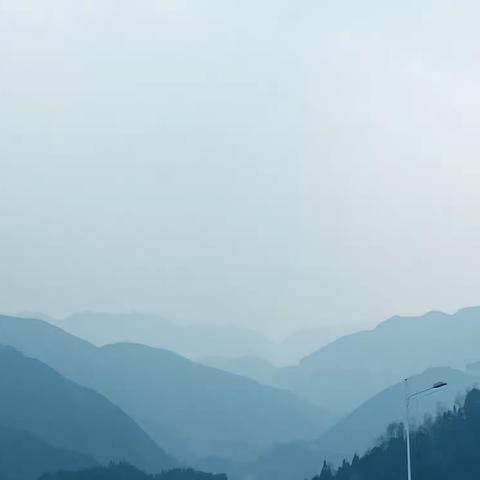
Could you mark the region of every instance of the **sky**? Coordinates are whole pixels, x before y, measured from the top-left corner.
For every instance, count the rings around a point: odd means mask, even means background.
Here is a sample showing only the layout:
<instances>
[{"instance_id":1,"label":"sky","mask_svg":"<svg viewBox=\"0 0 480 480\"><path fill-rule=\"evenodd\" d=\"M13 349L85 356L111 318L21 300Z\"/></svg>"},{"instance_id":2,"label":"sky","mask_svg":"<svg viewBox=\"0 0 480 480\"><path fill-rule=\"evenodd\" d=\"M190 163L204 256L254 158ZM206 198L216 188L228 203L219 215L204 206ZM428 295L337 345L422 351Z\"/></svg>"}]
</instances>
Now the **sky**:
<instances>
[{"instance_id":1,"label":"sky","mask_svg":"<svg viewBox=\"0 0 480 480\"><path fill-rule=\"evenodd\" d=\"M448 311L480 303L480 188L480 63L479 2L463 0L388 1L324 0L115 0L0 0L0 311L7 313L32 310L58 316L81 310L156 312L178 322L236 324L276 334L319 325L376 322L395 314L419 314L432 309Z\"/></svg>"}]
</instances>

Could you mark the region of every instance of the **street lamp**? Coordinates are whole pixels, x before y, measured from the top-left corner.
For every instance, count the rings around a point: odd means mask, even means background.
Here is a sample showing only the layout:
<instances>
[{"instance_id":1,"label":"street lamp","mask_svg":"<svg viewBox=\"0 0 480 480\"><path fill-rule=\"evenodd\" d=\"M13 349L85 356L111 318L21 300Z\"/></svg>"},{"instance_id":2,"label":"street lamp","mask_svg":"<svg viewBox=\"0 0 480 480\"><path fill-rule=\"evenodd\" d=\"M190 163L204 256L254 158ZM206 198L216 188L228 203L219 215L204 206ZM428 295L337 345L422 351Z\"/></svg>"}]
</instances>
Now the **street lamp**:
<instances>
[{"instance_id":1,"label":"street lamp","mask_svg":"<svg viewBox=\"0 0 480 480\"><path fill-rule=\"evenodd\" d=\"M447 382L439 381L435 383L430 387L420 391L410 394L408 388L408 378L404 379L405 387L405 427L407 450L407 464L408 480L412 480L411 469L411 462L410 439L409 414L409 408L410 400L415 397L426 392L437 389L447 386Z\"/></svg>"}]
</instances>

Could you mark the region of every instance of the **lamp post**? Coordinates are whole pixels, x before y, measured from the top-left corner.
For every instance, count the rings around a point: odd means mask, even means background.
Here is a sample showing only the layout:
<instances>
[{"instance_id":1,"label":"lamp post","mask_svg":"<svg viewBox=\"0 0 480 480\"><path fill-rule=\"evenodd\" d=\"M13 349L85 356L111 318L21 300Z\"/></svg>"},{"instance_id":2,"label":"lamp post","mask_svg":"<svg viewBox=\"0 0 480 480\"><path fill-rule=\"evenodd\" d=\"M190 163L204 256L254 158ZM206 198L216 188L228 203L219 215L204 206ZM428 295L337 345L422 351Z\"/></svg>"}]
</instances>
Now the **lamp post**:
<instances>
[{"instance_id":1,"label":"lamp post","mask_svg":"<svg viewBox=\"0 0 480 480\"><path fill-rule=\"evenodd\" d=\"M444 387L448 384L442 381L436 382L430 387L420 391L410 394L408 387L408 378L404 379L405 389L405 429L407 449L407 464L408 480L412 480L411 467L410 435L409 418L409 408L410 400L415 397L426 392Z\"/></svg>"}]
</instances>

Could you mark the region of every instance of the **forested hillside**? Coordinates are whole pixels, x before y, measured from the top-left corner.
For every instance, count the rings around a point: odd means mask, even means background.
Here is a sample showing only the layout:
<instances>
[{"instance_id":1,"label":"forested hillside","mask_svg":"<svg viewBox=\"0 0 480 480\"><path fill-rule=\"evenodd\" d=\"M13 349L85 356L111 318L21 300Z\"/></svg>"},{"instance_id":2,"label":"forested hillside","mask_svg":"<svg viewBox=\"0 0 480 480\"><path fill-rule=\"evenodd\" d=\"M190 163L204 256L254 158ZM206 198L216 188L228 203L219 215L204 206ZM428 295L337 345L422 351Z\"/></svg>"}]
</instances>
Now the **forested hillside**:
<instances>
[{"instance_id":1,"label":"forested hillside","mask_svg":"<svg viewBox=\"0 0 480 480\"><path fill-rule=\"evenodd\" d=\"M192 469L175 469L167 471L154 475L149 475L126 463L112 463L107 467L99 467L75 471L64 471L41 476L39 480L228 480L224 474L213 474L196 471Z\"/></svg>"},{"instance_id":2,"label":"forested hillside","mask_svg":"<svg viewBox=\"0 0 480 480\"><path fill-rule=\"evenodd\" d=\"M472 480L480 478L480 463L478 459L480 444L480 390L475 389L468 393L463 407L454 409L440 415L434 420L426 421L424 425L412 433L412 477L424 480ZM402 424L392 424L381 442L360 458L356 455L351 462L346 462L335 472L325 463L322 472L313 480L402 480L407 477L405 437Z\"/></svg>"}]
</instances>

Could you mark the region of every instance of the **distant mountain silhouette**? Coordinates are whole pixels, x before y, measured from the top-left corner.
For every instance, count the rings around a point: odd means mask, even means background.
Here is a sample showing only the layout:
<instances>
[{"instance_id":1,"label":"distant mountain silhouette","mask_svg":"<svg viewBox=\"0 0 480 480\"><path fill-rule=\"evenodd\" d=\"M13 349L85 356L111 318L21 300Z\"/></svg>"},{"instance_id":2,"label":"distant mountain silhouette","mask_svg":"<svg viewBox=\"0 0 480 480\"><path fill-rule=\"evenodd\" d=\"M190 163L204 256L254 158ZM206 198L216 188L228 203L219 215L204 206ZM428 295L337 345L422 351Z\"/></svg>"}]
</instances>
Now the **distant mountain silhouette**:
<instances>
[{"instance_id":1,"label":"distant mountain silhouette","mask_svg":"<svg viewBox=\"0 0 480 480\"><path fill-rule=\"evenodd\" d=\"M340 338L305 358L296 366L283 368L278 372L276 384L289 389L322 405L337 408L337 412L348 412L380 391L398 380L435 366L442 365L463 369L466 364L478 360L478 338L480 338L480 306L461 310L453 315L437 312L431 312L420 317L393 317L372 330L360 332Z\"/></svg>"},{"instance_id":2,"label":"distant mountain silhouette","mask_svg":"<svg viewBox=\"0 0 480 480\"><path fill-rule=\"evenodd\" d=\"M78 471L63 471L43 475L39 480L227 480L226 476L222 474L213 474L196 471L192 469L175 469L152 475L147 474L128 464L123 463L111 464L107 467L98 467L86 469Z\"/></svg>"},{"instance_id":3,"label":"distant mountain silhouette","mask_svg":"<svg viewBox=\"0 0 480 480\"><path fill-rule=\"evenodd\" d=\"M16 313L15 312L14 316L24 318L34 318L46 321L53 324L57 324L61 321L57 319L56 318L42 312L28 311L20 311Z\"/></svg>"},{"instance_id":4,"label":"distant mountain silhouette","mask_svg":"<svg viewBox=\"0 0 480 480\"><path fill-rule=\"evenodd\" d=\"M64 375L103 394L120 406L165 449L187 460L214 455L227 458L246 459L276 443L318 437L328 425L330 419L323 410L296 397L292 393L258 384L254 381L195 363L171 352L133 344L119 344L98 348L43 321L0 316L0 342L12 345L58 370Z\"/></svg>"},{"instance_id":5,"label":"distant mountain silhouette","mask_svg":"<svg viewBox=\"0 0 480 480\"><path fill-rule=\"evenodd\" d=\"M250 378L260 383L273 386L275 379L277 368L266 360L262 358L253 356L231 357L219 357L211 356L201 359L201 363L224 371Z\"/></svg>"},{"instance_id":6,"label":"distant mountain silhouette","mask_svg":"<svg viewBox=\"0 0 480 480\"><path fill-rule=\"evenodd\" d=\"M10 347L0 346L0 424L7 427L26 431L53 446L80 452L104 463L113 460L127 460L150 471L157 471L175 466L175 462L158 447L126 414L104 397L93 390L77 385L38 360L30 358ZM41 342L37 336L32 341Z\"/></svg>"},{"instance_id":7,"label":"distant mountain silhouette","mask_svg":"<svg viewBox=\"0 0 480 480\"><path fill-rule=\"evenodd\" d=\"M183 326L172 323L159 316L139 313L123 314L113 314L93 312L82 312L71 315L57 324L64 330L78 337L91 342L98 346L115 343L137 343L172 351L193 360L212 355L219 356L231 356L258 355L268 359L273 353L274 345L264 336L251 329L227 326L205 325L193 325Z\"/></svg>"},{"instance_id":8,"label":"distant mountain silhouette","mask_svg":"<svg viewBox=\"0 0 480 480\"><path fill-rule=\"evenodd\" d=\"M275 365L285 365L296 363L305 356L344 334L354 330L354 326L324 326L296 332L279 343L274 342L252 329L218 325L178 325L168 321L159 316L140 313L116 314L93 312L82 312L73 314L61 321L57 321L45 316L34 315L33 317L49 321L76 336L91 342L98 346L114 343L139 343L176 352L193 360L201 360L207 357L229 358L250 357L262 358ZM21 317L29 317L25 313Z\"/></svg>"},{"instance_id":9,"label":"distant mountain silhouette","mask_svg":"<svg viewBox=\"0 0 480 480\"><path fill-rule=\"evenodd\" d=\"M40 475L46 472L66 469L71 470L76 470L97 465L97 463L92 457L68 450L52 446L27 432L8 428L0 424L0 476L1 480L37 480Z\"/></svg>"},{"instance_id":10,"label":"distant mountain silhouette","mask_svg":"<svg viewBox=\"0 0 480 480\"><path fill-rule=\"evenodd\" d=\"M341 325L328 325L305 329L300 330L293 333L283 340L279 346L280 350L288 352L290 364L298 363L299 360L310 354L319 350L319 349L341 337L366 327L362 324L355 325L351 324L345 324Z\"/></svg>"}]
</instances>

